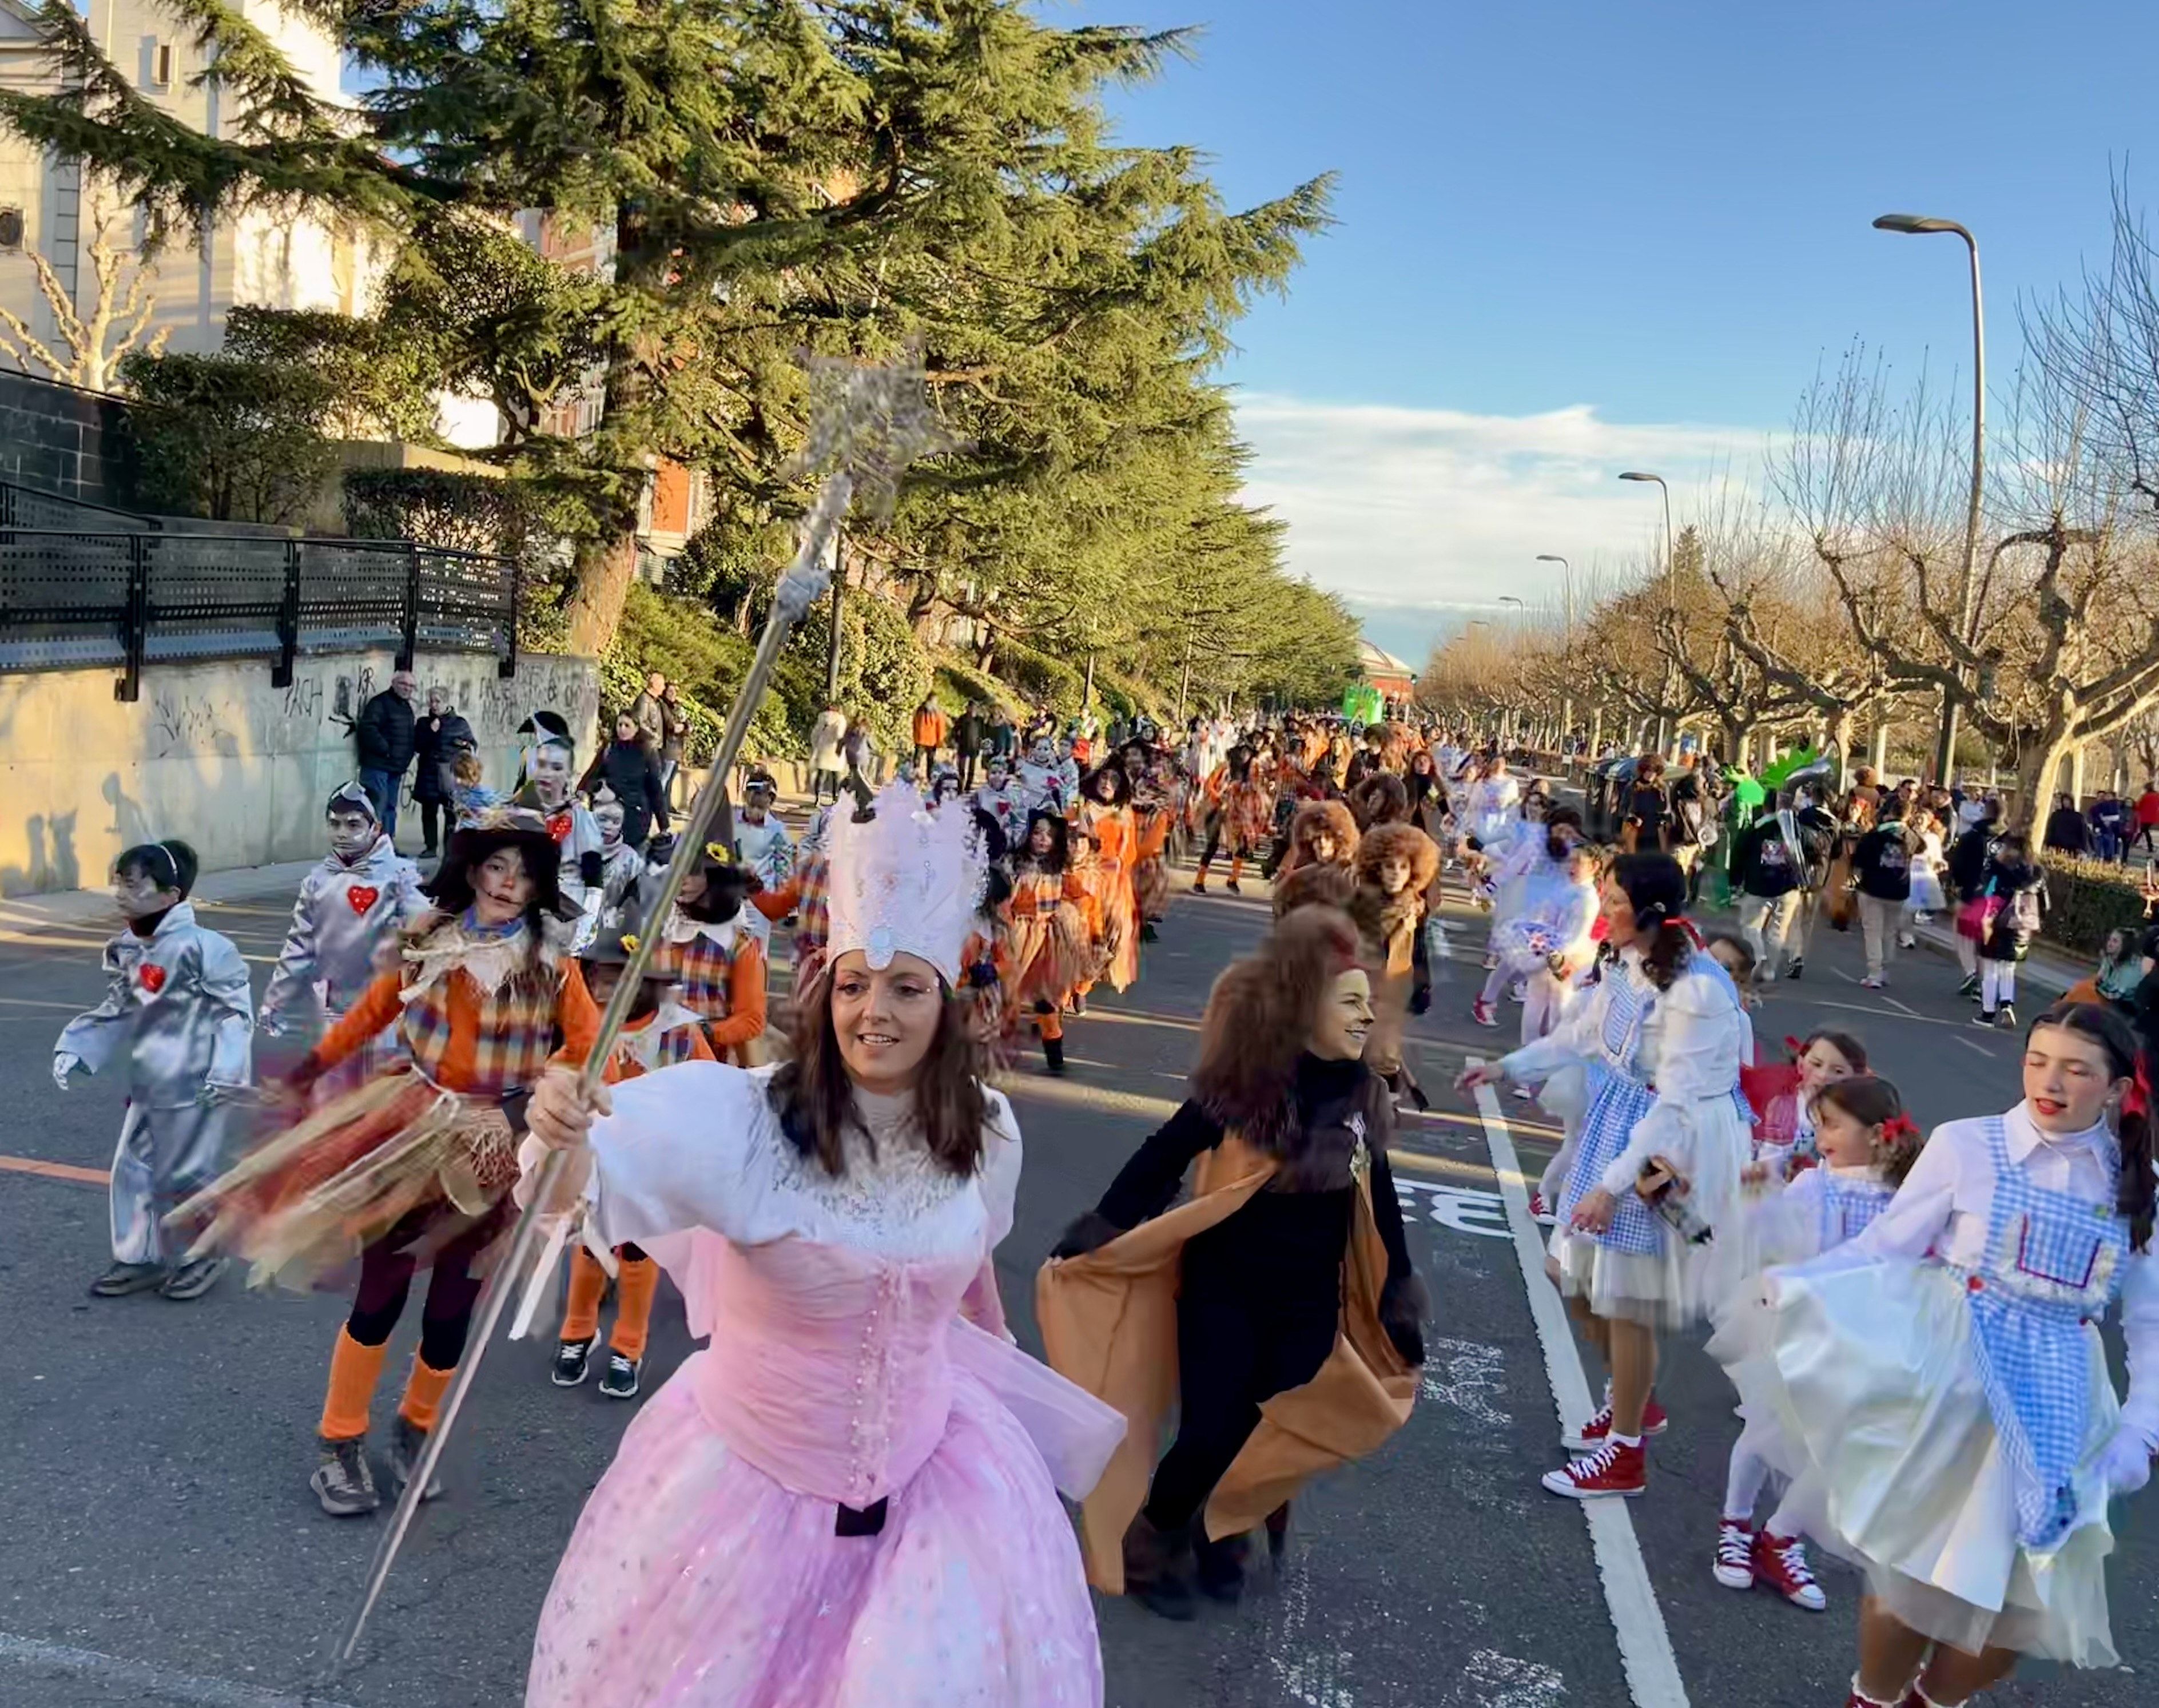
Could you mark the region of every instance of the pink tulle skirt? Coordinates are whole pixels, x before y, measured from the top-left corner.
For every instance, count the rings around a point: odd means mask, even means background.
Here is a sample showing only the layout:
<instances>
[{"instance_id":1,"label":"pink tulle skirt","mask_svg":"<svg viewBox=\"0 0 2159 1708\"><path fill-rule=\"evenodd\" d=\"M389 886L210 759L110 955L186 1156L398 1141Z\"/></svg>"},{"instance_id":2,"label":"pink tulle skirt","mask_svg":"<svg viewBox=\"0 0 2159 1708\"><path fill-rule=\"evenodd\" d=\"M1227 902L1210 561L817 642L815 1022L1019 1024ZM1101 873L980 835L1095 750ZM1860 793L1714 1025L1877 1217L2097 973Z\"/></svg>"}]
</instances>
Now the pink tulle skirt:
<instances>
[{"instance_id":1,"label":"pink tulle skirt","mask_svg":"<svg viewBox=\"0 0 2159 1708\"><path fill-rule=\"evenodd\" d=\"M832 1502L791 1493L730 1450L704 1418L687 1365L645 1406L584 1510L551 1586L536 1633L526 1708L1100 1708L1105 1692L1094 1616L1073 1531L1040 1454L1013 1413L969 1371L959 1369L943 1441L913 1478L890 1496L885 1529L875 1537L837 1537Z\"/></svg>"}]
</instances>

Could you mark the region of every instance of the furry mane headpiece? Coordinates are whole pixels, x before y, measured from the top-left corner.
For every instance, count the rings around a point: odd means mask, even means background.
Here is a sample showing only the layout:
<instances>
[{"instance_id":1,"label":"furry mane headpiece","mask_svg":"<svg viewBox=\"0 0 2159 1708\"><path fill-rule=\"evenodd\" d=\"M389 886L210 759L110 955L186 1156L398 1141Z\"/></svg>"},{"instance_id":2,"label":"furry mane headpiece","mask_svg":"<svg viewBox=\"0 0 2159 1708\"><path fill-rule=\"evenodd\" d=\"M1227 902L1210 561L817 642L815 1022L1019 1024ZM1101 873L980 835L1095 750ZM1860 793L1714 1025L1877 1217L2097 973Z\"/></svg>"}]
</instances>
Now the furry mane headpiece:
<instances>
[{"instance_id":1,"label":"furry mane headpiece","mask_svg":"<svg viewBox=\"0 0 2159 1708\"><path fill-rule=\"evenodd\" d=\"M1381 771L1369 774L1360 779L1350 797L1353 815L1360 826L1365 830L1406 820L1408 811L1408 792L1403 779L1390 773Z\"/></svg>"},{"instance_id":2,"label":"furry mane headpiece","mask_svg":"<svg viewBox=\"0 0 2159 1708\"><path fill-rule=\"evenodd\" d=\"M1309 857L1312 840L1323 829L1331 835L1336 846L1335 862L1346 866L1353 862L1359 841L1359 831L1354 815L1344 804L1333 799L1306 802L1298 807L1291 823L1291 841L1301 860Z\"/></svg>"},{"instance_id":3,"label":"furry mane headpiece","mask_svg":"<svg viewBox=\"0 0 2159 1708\"><path fill-rule=\"evenodd\" d=\"M1297 1063L1310 1040L1320 1001L1338 976L1359 964L1358 929L1344 914L1328 907L1307 907L1287 915L1255 953L1235 961L1214 982L1203 1022L1200 1061L1191 1082L1193 1096L1212 1117L1264 1154L1281 1156L1297 1131L1295 1087Z\"/></svg>"},{"instance_id":4,"label":"furry mane headpiece","mask_svg":"<svg viewBox=\"0 0 2159 1708\"><path fill-rule=\"evenodd\" d=\"M1422 831L1411 825L1396 823L1377 825L1364 834L1358 850L1355 864L1359 882L1376 887L1380 867L1390 858L1406 861L1411 868L1407 893L1421 893L1427 888L1438 871L1440 852L1437 844Z\"/></svg>"}]
</instances>

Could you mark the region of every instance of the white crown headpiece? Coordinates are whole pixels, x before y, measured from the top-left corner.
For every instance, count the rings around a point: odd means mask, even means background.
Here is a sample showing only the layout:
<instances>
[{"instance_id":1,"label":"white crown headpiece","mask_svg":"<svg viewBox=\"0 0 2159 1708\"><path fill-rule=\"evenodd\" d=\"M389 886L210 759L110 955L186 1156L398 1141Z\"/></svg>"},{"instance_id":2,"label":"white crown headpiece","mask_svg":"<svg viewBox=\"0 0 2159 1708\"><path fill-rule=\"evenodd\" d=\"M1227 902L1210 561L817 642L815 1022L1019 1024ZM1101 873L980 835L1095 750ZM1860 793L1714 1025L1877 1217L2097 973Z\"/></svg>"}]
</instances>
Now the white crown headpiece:
<instances>
[{"instance_id":1,"label":"white crown headpiece","mask_svg":"<svg viewBox=\"0 0 2159 1708\"><path fill-rule=\"evenodd\" d=\"M987 874L969 814L933 815L910 782L896 779L875 796L875 818L859 824L844 805L830 816L828 966L850 950L862 950L872 969L883 970L898 952L913 955L935 965L950 986L959 984L962 953L984 892Z\"/></svg>"}]
</instances>

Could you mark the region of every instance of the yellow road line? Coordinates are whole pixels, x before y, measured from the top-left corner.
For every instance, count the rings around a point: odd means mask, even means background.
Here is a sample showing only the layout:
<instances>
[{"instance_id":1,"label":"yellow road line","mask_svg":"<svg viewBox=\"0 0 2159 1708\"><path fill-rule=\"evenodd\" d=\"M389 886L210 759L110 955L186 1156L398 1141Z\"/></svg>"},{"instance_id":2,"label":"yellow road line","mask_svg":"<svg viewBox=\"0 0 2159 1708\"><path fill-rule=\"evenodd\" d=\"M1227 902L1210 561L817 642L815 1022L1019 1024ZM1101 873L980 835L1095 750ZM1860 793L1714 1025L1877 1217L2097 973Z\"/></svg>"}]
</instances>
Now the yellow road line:
<instances>
[{"instance_id":1,"label":"yellow road line","mask_svg":"<svg viewBox=\"0 0 2159 1708\"><path fill-rule=\"evenodd\" d=\"M107 1171L87 1168L39 1159L0 1155L0 1172L14 1172L78 1183L106 1186L110 1181Z\"/></svg>"}]
</instances>

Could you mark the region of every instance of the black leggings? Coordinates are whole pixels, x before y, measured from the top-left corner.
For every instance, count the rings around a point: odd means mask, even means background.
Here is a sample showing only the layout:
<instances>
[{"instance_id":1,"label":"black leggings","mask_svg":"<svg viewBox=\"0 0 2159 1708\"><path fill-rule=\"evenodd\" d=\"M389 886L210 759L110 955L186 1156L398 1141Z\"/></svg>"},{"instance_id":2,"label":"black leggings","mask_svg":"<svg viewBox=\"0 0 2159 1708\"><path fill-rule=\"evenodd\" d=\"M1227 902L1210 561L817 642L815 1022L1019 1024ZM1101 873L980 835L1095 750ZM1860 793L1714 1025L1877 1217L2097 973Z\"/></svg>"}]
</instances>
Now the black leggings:
<instances>
[{"instance_id":1,"label":"black leggings","mask_svg":"<svg viewBox=\"0 0 2159 1708\"><path fill-rule=\"evenodd\" d=\"M474 1262L497 1237L509 1213L506 1200L478 1223L436 1250L422 1318L421 1358L432 1369L448 1370L459 1362L484 1279L471 1273ZM439 1203L414 1211L362 1253L360 1280L346 1328L352 1339L363 1346L380 1346L387 1341L402 1313L417 1263L416 1247L430 1221L449 1212Z\"/></svg>"},{"instance_id":2,"label":"black leggings","mask_svg":"<svg viewBox=\"0 0 2159 1708\"><path fill-rule=\"evenodd\" d=\"M431 851L440 850L444 846L439 838L445 823L451 820L446 810L446 803L435 800L422 800L418 802L422 820L424 850Z\"/></svg>"},{"instance_id":3,"label":"black leggings","mask_svg":"<svg viewBox=\"0 0 2159 1708\"><path fill-rule=\"evenodd\" d=\"M1339 1302L1331 1299L1286 1309L1280 1302L1185 1297L1178 1302L1180 1412L1178 1436L1156 1470L1145 1514L1159 1530L1178 1529L1191 1522L1261 1421L1260 1401L1309 1382L1331 1353L1338 1329Z\"/></svg>"},{"instance_id":4,"label":"black leggings","mask_svg":"<svg viewBox=\"0 0 2159 1708\"><path fill-rule=\"evenodd\" d=\"M1222 845L1223 818L1219 815L1209 824L1206 839L1199 862L1203 867L1211 865L1217 857ZM1249 844L1240 839L1232 849L1235 857L1241 860L1250 859L1252 851Z\"/></svg>"}]
</instances>

